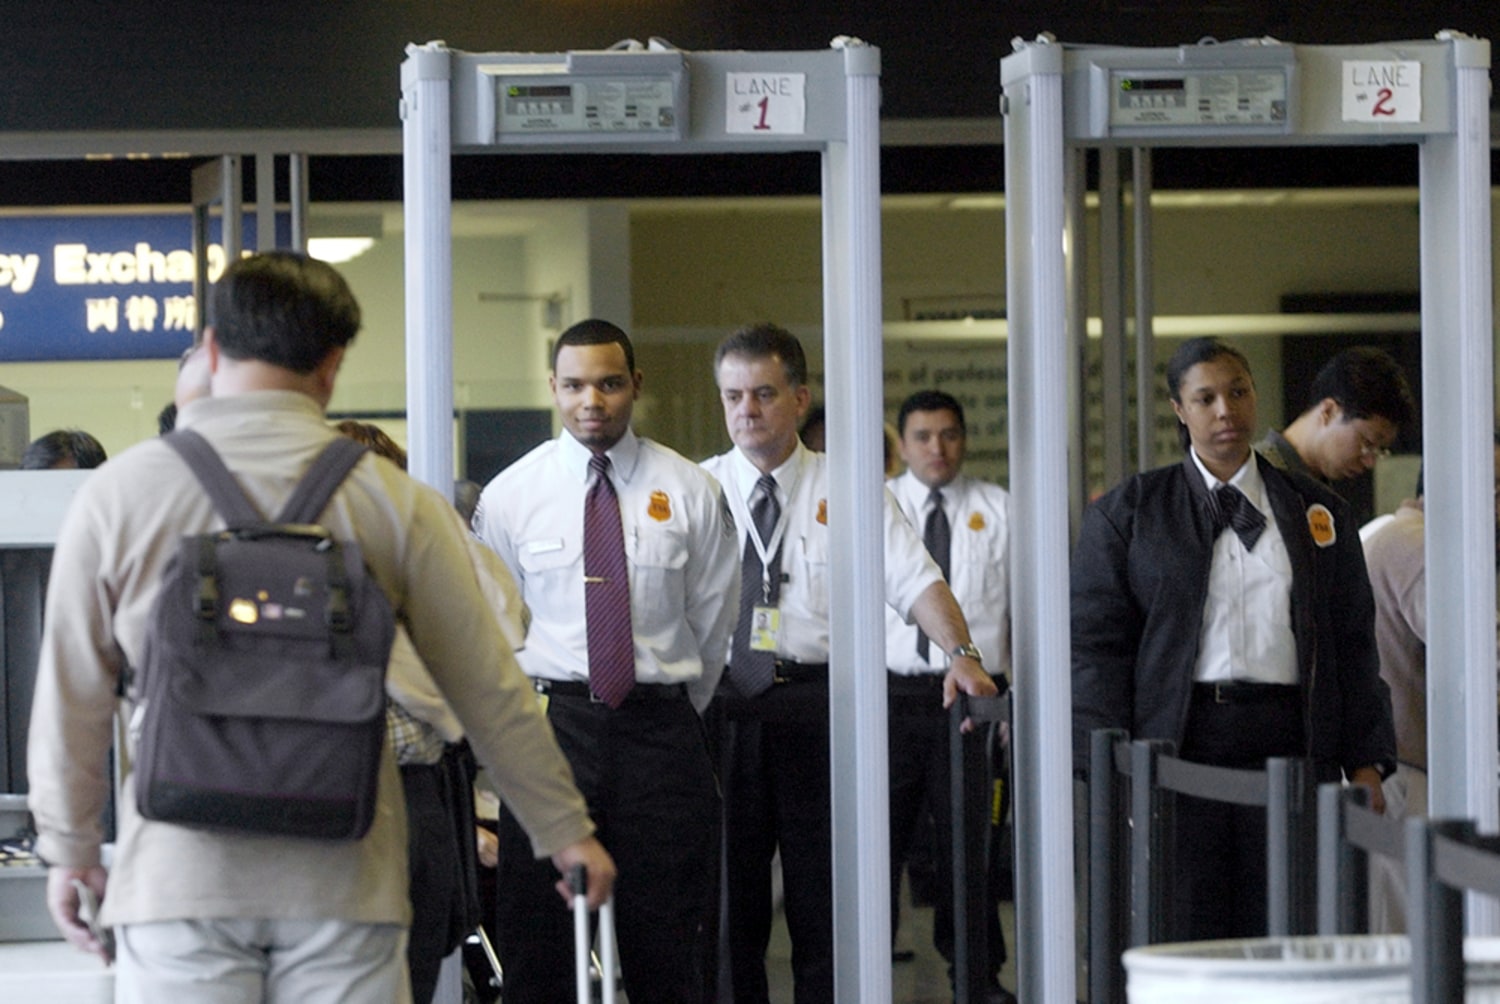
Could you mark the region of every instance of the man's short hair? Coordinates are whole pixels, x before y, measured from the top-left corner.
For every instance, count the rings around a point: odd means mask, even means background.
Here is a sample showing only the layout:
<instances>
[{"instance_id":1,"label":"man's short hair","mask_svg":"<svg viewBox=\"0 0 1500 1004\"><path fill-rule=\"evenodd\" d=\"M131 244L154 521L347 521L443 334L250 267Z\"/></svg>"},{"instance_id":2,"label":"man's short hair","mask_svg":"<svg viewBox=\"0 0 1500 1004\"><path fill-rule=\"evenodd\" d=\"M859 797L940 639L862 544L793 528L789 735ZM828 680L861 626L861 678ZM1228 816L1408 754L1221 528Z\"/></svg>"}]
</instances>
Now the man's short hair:
<instances>
[{"instance_id":1,"label":"man's short hair","mask_svg":"<svg viewBox=\"0 0 1500 1004\"><path fill-rule=\"evenodd\" d=\"M209 318L220 350L231 359L264 362L300 374L310 373L333 351L350 344L361 326L360 308L345 280L330 264L293 251L267 251L234 261L211 289Z\"/></svg>"},{"instance_id":2,"label":"man's short hair","mask_svg":"<svg viewBox=\"0 0 1500 1004\"><path fill-rule=\"evenodd\" d=\"M616 344L620 345L624 354L627 370L633 375L636 369L632 342L624 330L609 321L598 319L586 319L571 326L559 335L554 344L551 359L551 369L555 374L558 357L562 348L570 346L586 346Z\"/></svg>"},{"instance_id":3,"label":"man's short hair","mask_svg":"<svg viewBox=\"0 0 1500 1004\"><path fill-rule=\"evenodd\" d=\"M914 412L920 412L946 410L952 412L961 431L966 434L966 423L963 407L957 399L946 392L933 389L916 391L908 397L899 408L897 425L898 433L903 437L908 416Z\"/></svg>"},{"instance_id":4,"label":"man's short hair","mask_svg":"<svg viewBox=\"0 0 1500 1004\"><path fill-rule=\"evenodd\" d=\"M1348 419L1385 418L1399 428L1409 425L1415 414L1414 398L1402 368L1389 353L1375 347L1359 346L1340 351L1318 371L1311 386L1308 407L1312 408L1325 399L1334 399Z\"/></svg>"},{"instance_id":5,"label":"man's short hair","mask_svg":"<svg viewBox=\"0 0 1500 1004\"><path fill-rule=\"evenodd\" d=\"M76 469L93 469L103 464L107 458L106 452L98 440L87 432L78 429L54 430L31 442L23 453L19 470L49 470L71 461Z\"/></svg>"},{"instance_id":6,"label":"man's short hair","mask_svg":"<svg viewBox=\"0 0 1500 1004\"><path fill-rule=\"evenodd\" d=\"M808 381L808 366L803 348L797 337L785 329L772 323L763 322L745 326L726 336L717 347L714 359L715 374L726 355L736 355L751 359L780 357L788 384L794 387L805 386Z\"/></svg>"}]
</instances>

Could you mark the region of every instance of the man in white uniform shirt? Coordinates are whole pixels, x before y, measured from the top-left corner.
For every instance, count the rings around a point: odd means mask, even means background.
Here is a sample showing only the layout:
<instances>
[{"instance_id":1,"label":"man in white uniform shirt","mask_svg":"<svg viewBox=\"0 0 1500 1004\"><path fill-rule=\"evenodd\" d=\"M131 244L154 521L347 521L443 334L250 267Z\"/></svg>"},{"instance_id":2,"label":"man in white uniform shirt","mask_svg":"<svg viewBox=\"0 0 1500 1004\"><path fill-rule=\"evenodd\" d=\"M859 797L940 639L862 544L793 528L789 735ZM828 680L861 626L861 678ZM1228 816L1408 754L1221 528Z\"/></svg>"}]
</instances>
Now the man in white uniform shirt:
<instances>
[{"instance_id":1,"label":"man in white uniform shirt","mask_svg":"<svg viewBox=\"0 0 1500 1004\"><path fill-rule=\"evenodd\" d=\"M771 860L780 847L797 1004L833 1000L829 728L828 719L829 595L840 570L829 567L827 524L839 515L828 511L826 458L803 447L797 430L810 402L805 355L796 337L774 325L760 323L730 334L716 350L715 372L733 449L704 463L723 484L741 532L741 604L724 694L727 903L730 977L736 1002L768 1001L764 961L771 923ZM887 602L904 618L914 618L952 662L933 703L950 704L958 691L983 697L996 693L958 606L920 540L887 493L885 536Z\"/></svg>"},{"instance_id":2,"label":"man in white uniform shirt","mask_svg":"<svg viewBox=\"0 0 1500 1004\"><path fill-rule=\"evenodd\" d=\"M907 470L887 485L941 570L960 605L988 669L1003 689L1010 665L1008 565L1010 553L1010 499L1005 489L961 474L967 442L963 406L950 393L926 389L907 397L898 411L899 452ZM923 809L930 811L935 829L934 945L952 965L954 949L952 868L947 865L947 851L952 845L950 779L949 721L938 701L948 661L946 654L920 631L886 608L886 655L889 677L891 867L893 911L895 917L900 877ZM986 739L1000 743L1000 736L968 735L966 822L979 841L990 824L990 779L984 767ZM992 982L1006 955L988 872L977 861L971 870L968 903L984 911L989 950L987 974ZM996 981L988 989L996 1000L1005 998ZM1003 832L995 827L990 834L991 844Z\"/></svg>"},{"instance_id":3,"label":"man in white uniform shirt","mask_svg":"<svg viewBox=\"0 0 1500 1004\"><path fill-rule=\"evenodd\" d=\"M720 798L700 716L718 685L736 612L739 579L734 526L717 483L693 462L632 432L629 420L642 383L628 336L609 321L586 320L566 330L555 344L550 382L564 430L499 474L482 493L473 528L510 566L533 617L525 646L517 658L535 686L604 841L618 860L622 877L616 886L618 937L626 993L633 1001L699 1002L708 976L708 947L718 876ZM498 947L506 977L506 1003L561 1001L573 995L572 918L556 903L549 873L514 848L522 835L508 812L501 812Z\"/></svg>"}]
</instances>

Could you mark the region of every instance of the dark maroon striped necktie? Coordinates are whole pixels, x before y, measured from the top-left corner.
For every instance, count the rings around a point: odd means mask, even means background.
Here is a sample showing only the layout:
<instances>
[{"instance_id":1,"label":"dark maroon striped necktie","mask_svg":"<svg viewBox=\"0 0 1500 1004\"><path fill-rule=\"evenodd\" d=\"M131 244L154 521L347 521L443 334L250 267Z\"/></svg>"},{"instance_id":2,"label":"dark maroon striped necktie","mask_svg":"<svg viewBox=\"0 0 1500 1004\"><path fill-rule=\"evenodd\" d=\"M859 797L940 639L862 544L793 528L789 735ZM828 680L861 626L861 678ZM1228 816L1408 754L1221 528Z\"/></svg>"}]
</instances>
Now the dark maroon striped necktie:
<instances>
[{"instance_id":1,"label":"dark maroon striped necktie","mask_svg":"<svg viewBox=\"0 0 1500 1004\"><path fill-rule=\"evenodd\" d=\"M618 708L635 683L635 662L627 565L618 499L610 479L610 459L604 454L593 454L588 465L595 476L585 498L583 538L586 628L590 686L595 695L612 708Z\"/></svg>"}]
</instances>

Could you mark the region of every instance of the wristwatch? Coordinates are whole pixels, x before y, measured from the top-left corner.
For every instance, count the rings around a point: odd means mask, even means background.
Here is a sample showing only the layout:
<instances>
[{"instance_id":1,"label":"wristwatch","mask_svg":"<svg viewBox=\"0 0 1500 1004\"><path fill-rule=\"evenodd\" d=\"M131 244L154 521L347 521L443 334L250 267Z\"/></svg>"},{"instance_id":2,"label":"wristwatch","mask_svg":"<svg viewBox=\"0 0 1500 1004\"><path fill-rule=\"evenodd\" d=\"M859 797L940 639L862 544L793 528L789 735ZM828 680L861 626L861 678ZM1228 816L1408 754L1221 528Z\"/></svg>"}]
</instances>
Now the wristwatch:
<instances>
[{"instance_id":1,"label":"wristwatch","mask_svg":"<svg viewBox=\"0 0 1500 1004\"><path fill-rule=\"evenodd\" d=\"M951 650L950 656L954 658L961 657L968 657L983 665L983 656L979 647L971 641L960 645Z\"/></svg>"}]
</instances>

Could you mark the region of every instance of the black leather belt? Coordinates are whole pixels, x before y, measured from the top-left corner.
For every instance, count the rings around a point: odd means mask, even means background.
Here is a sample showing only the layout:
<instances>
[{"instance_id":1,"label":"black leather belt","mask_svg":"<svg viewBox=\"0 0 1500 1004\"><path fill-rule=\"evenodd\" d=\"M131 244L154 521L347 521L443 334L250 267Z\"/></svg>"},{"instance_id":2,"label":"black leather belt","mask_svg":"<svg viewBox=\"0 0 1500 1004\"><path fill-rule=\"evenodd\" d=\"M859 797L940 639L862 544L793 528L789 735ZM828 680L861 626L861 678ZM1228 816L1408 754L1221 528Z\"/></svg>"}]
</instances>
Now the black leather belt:
<instances>
[{"instance_id":1,"label":"black leather belt","mask_svg":"<svg viewBox=\"0 0 1500 1004\"><path fill-rule=\"evenodd\" d=\"M535 691L553 697L588 699L597 703L602 703L593 693L588 684L576 681L558 681L542 678L531 678ZM625 704L653 700L678 700L688 698L685 684L650 684L636 683L625 698Z\"/></svg>"},{"instance_id":2,"label":"black leather belt","mask_svg":"<svg viewBox=\"0 0 1500 1004\"><path fill-rule=\"evenodd\" d=\"M1300 699L1300 688L1296 685L1285 685L1239 681L1219 681L1215 682L1201 682L1193 684L1193 695L1195 699L1217 704L1237 705L1275 703L1297 703Z\"/></svg>"},{"instance_id":3,"label":"black leather belt","mask_svg":"<svg viewBox=\"0 0 1500 1004\"><path fill-rule=\"evenodd\" d=\"M808 664L788 660L776 659L775 664L775 674L773 682L777 684L786 684L806 682L828 682L828 663Z\"/></svg>"},{"instance_id":4,"label":"black leather belt","mask_svg":"<svg viewBox=\"0 0 1500 1004\"><path fill-rule=\"evenodd\" d=\"M942 693L945 673L900 674L888 671L888 694L893 697L918 697L923 698Z\"/></svg>"}]
</instances>

